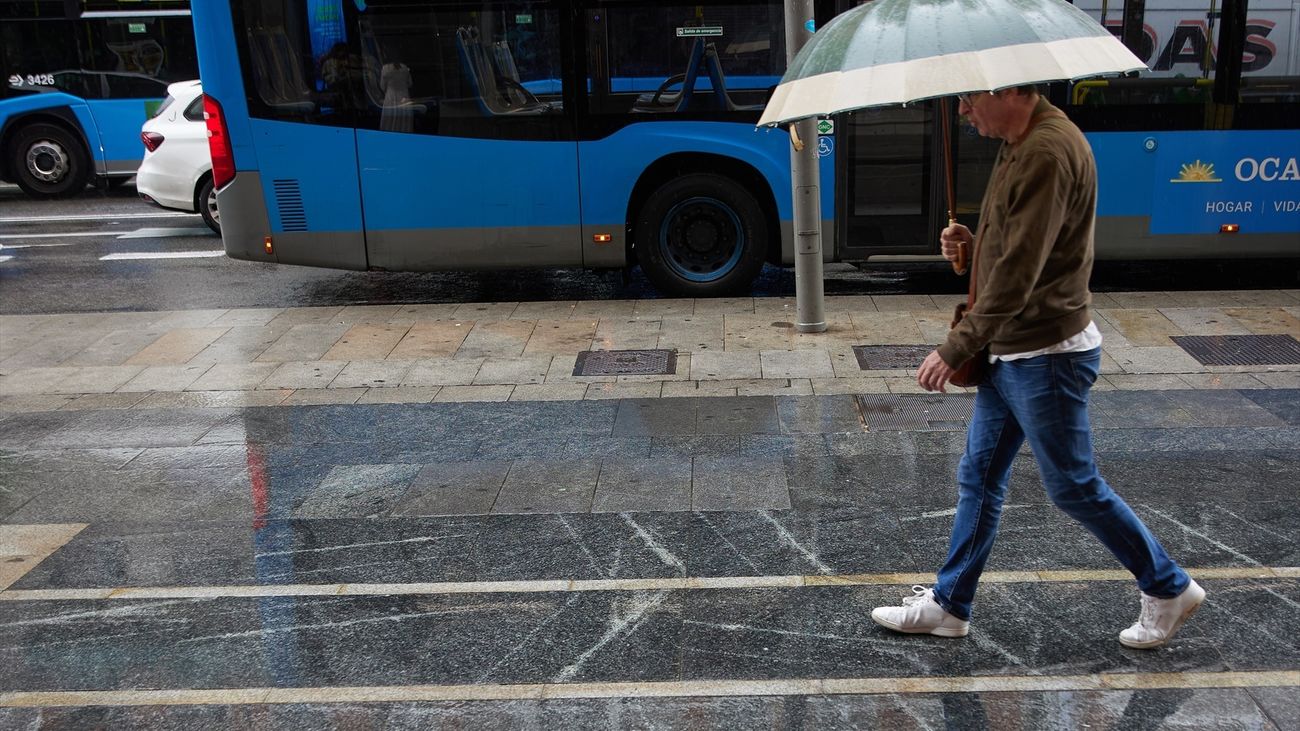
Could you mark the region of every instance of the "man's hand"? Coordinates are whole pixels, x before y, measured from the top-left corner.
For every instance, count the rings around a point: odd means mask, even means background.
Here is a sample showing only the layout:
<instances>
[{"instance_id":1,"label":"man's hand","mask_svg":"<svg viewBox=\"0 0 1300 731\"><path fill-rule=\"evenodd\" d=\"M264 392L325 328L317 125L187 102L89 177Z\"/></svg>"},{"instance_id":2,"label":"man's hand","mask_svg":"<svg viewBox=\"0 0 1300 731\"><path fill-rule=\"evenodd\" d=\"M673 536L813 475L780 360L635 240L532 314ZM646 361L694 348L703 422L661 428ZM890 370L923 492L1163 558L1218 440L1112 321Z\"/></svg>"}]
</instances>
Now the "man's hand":
<instances>
[{"instance_id":1,"label":"man's hand","mask_svg":"<svg viewBox=\"0 0 1300 731\"><path fill-rule=\"evenodd\" d=\"M943 256L952 263L958 259L958 248L960 244L971 244L973 240L973 235L967 227L961 224L952 224L941 232L940 240Z\"/></svg>"},{"instance_id":2,"label":"man's hand","mask_svg":"<svg viewBox=\"0 0 1300 731\"><path fill-rule=\"evenodd\" d=\"M955 373L955 369L949 367L942 359L936 350L931 352L925 359L918 370L917 377L918 384L926 391L937 391L946 393L944 386Z\"/></svg>"}]
</instances>

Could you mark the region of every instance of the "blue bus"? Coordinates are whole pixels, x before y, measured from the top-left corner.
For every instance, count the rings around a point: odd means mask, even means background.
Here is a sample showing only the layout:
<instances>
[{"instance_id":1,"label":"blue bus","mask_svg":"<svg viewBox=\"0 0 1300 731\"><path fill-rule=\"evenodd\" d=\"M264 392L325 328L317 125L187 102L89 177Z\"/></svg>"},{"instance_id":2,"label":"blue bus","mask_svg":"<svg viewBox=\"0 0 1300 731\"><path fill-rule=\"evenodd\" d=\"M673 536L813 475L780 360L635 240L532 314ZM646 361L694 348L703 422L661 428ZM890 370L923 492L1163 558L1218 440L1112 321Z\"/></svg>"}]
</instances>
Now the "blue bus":
<instances>
[{"instance_id":1,"label":"blue bus","mask_svg":"<svg viewBox=\"0 0 1300 731\"><path fill-rule=\"evenodd\" d=\"M29 196L59 197L77 194L92 180L109 184L124 182L134 174L142 157L139 128L165 96L168 83L197 78L198 67L188 0L0 0L0 180L17 183Z\"/></svg>"},{"instance_id":2,"label":"blue bus","mask_svg":"<svg viewBox=\"0 0 1300 731\"><path fill-rule=\"evenodd\" d=\"M755 130L754 123L786 65L782 2L756 0L680 4L625 0L194 0L195 25L226 252L238 259L364 270L422 270L530 267L640 268L665 295L707 296L745 291L763 265L794 260L788 136L782 130ZM1294 27L1295 0L1270 14L1267 39L1259 18L1236 18L1243 0L1204 0L1202 43L1186 35L1173 58L1220 46L1233 52L1202 54L1167 75L1053 87L1049 94L1090 134L1102 172L1098 256L1140 258L1300 256L1294 159L1300 147L1300 84ZM837 114L818 128L826 260L865 263L880 259L934 259L945 218L937 103ZM973 226L997 145L963 128L952 140L960 219ZM1138 36L1160 3L1113 0L1104 11L1125 21L1115 32ZM818 1L819 22L850 7L847 0ZM1215 184L1178 184L1184 166L1191 178Z\"/></svg>"}]
</instances>

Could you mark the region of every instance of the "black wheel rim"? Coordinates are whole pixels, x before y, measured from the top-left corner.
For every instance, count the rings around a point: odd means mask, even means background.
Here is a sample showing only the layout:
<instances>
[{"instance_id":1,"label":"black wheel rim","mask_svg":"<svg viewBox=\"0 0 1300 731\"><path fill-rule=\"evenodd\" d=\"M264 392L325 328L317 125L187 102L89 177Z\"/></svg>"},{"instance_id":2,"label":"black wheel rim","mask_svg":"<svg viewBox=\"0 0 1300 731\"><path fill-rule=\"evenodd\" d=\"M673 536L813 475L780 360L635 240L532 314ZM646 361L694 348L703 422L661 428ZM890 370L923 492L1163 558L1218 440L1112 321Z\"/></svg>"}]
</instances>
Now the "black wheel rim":
<instances>
[{"instance_id":1,"label":"black wheel rim","mask_svg":"<svg viewBox=\"0 0 1300 731\"><path fill-rule=\"evenodd\" d=\"M664 218L657 244L663 260L672 272L686 280L701 283L717 281L735 269L741 258L746 243L745 232L739 216L730 206L716 198L697 196L682 201L673 206Z\"/></svg>"}]
</instances>

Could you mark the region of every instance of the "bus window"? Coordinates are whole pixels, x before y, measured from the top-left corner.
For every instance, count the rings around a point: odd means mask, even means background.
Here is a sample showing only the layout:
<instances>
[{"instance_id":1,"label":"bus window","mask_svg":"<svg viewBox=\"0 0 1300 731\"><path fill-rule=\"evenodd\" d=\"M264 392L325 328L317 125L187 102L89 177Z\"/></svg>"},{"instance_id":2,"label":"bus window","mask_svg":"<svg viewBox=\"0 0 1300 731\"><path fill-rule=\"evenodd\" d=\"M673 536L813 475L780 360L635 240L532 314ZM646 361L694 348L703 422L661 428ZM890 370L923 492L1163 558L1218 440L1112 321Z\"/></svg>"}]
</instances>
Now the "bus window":
<instances>
[{"instance_id":1,"label":"bus window","mask_svg":"<svg viewBox=\"0 0 1300 731\"><path fill-rule=\"evenodd\" d=\"M387 131L498 139L558 139L562 134L557 122L563 114L563 91L560 54L558 14L548 2L487 2L472 6L459 5L451 7L370 4L359 19L359 35L366 102L359 126Z\"/></svg>"},{"instance_id":2,"label":"bus window","mask_svg":"<svg viewBox=\"0 0 1300 731\"><path fill-rule=\"evenodd\" d=\"M154 98L164 96L167 83L193 79L197 63L193 45L191 21L187 16L96 18L83 21L83 66L86 70L117 75L116 82L109 80L111 98Z\"/></svg>"},{"instance_id":3,"label":"bus window","mask_svg":"<svg viewBox=\"0 0 1300 731\"><path fill-rule=\"evenodd\" d=\"M400 0L376 0L366 3L323 3L332 9L328 29L306 17L307 4L290 0L245 0L236 6L237 22L245 28L240 49L252 116L402 133L509 139L557 139L563 110L557 10L548 2L417 3Z\"/></svg>"},{"instance_id":4,"label":"bus window","mask_svg":"<svg viewBox=\"0 0 1300 731\"><path fill-rule=\"evenodd\" d=\"M702 115L760 110L786 67L782 4L769 2L725 5L666 5L654 3L621 3L589 11L587 61L591 111L596 114L633 115L668 113Z\"/></svg>"},{"instance_id":5,"label":"bus window","mask_svg":"<svg viewBox=\"0 0 1300 731\"><path fill-rule=\"evenodd\" d=\"M352 120L337 118L330 114L333 110L328 104L323 111L312 85L313 65L311 61L308 19L305 5L268 0L246 0L234 5L238 25L243 29L237 36L250 113L254 117L269 119L283 119L326 124L349 125Z\"/></svg>"},{"instance_id":6,"label":"bus window","mask_svg":"<svg viewBox=\"0 0 1300 731\"><path fill-rule=\"evenodd\" d=\"M1079 0L1075 4L1103 24L1149 67L1135 78L1084 80L1070 85L1067 102L1075 109L1070 113L1088 129L1115 131L1149 129L1183 130L1242 127L1242 122L1233 122L1229 116L1207 113L1207 105L1283 101L1296 102L1298 65L1296 30L1300 12L1298 0L1259 0L1249 3L1243 17L1245 28L1232 35L1239 39L1240 56L1233 59L1221 57L1220 48L1225 27L1231 34L1233 18L1224 16L1242 6L1239 0ZM1225 72L1230 85L1219 85L1236 93L1232 100L1216 99L1216 79Z\"/></svg>"},{"instance_id":7,"label":"bus window","mask_svg":"<svg viewBox=\"0 0 1300 731\"><path fill-rule=\"evenodd\" d=\"M2 66L7 82L3 96L13 96L53 91L62 91L80 96L86 91L81 84L81 79L62 76L67 70L79 68L80 64L76 44L69 42L74 36L74 22L65 20L43 20L38 22L18 21L0 23L0 52L3 58Z\"/></svg>"}]
</instances>

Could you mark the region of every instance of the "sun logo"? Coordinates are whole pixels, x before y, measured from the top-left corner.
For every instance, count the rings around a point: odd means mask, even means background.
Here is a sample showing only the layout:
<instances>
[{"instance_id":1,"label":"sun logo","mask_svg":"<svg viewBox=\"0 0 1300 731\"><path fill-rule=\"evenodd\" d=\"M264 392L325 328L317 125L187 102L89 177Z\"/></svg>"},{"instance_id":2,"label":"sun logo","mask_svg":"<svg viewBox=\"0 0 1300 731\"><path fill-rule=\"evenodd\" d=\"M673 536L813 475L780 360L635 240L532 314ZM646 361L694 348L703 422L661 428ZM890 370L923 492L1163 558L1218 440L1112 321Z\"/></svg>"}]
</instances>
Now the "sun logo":
<instances>
[{"instance_id":1,"label":"sun logo","mask_svg":"<svg viewBox=\"0 0 1300 731\"><path fill-rule=\"evenodd\" d=\"M1221 182L1223 181L1215 176L1213 163L1205 163L1197 160L1191 164L1183 164L1178 178L1171 179L1171 182L1180 183L1200 183Z\"/></svg>"}]
</instances>

